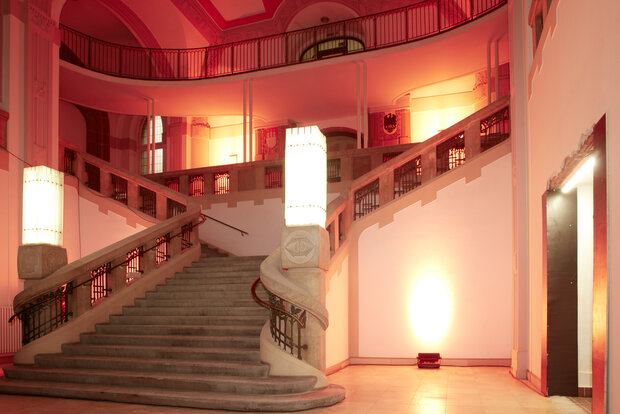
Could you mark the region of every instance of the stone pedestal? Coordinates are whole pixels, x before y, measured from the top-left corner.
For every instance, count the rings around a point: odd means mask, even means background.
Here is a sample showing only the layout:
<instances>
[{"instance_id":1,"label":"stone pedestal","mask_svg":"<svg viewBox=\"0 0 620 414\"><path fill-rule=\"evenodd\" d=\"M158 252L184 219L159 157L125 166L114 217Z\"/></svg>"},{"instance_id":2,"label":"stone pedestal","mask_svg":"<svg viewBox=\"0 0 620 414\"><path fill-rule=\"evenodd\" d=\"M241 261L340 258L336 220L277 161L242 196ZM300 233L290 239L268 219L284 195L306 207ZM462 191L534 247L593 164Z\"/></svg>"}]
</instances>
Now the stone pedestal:
<instances>
[{"instance_id":1,"label":"stone pedestal","mask_svg":"<svg viewBox=\"0 0 620 414\"><path fill-rule=\"evenodd\" d=\"M42 279L51 274L63 266L67 264L67 253L65 248L47 244L34 244L32 245L21 245L18 249L18 274L20 279L25 279L27 284L28 281Z\"/></svg>"},{"instance_id":2,"label":"stone pedestal","mask_svg":"<svg viewBox=\"0 0 620 414\"><path fill-rule=\"evenodd\" d=\"M320 226L300 226L298 227L285 227L282 232L281 243L281 264L283 269L287 269L287 277L299 286L303 287L311 297L318 301L321 305L325 306L326 289L325 284L325 271L329 264L329 233ZM302 334L304 343L309 347L302 352L303 360L320 371L325 372L326 366L326 354L325 331L317 319L309 316Z\"/></svg>"}]
</instances>

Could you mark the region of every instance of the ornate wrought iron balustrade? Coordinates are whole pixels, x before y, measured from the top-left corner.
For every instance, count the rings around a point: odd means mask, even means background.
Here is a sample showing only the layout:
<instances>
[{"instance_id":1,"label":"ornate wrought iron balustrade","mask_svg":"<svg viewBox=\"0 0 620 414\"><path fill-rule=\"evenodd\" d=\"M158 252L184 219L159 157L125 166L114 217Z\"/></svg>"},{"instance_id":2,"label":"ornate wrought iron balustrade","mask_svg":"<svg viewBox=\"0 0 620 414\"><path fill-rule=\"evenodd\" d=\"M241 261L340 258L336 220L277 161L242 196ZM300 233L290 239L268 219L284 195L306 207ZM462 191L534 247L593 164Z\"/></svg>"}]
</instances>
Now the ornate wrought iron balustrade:
<instances>
[{"instance_id":1,"label":"ornate wrought iron balustrade","mask_svg":"<svg viewBox=\"0 0 620 414\"><path fill-rule=\"evenodd\" d=\"M106 42L76 31L64 25L60 26L61 41L60 56L65 61L98 72L126 78L159 80L194 79L204 79L298 64L319 59L329 58L413 42L439 34L477 19L506 4L508 0L426 0L406 7L315 27L231 43L195 49L159 49L132 47Z\"/></svg>"},{"instance_id":2,"label":"ornate wrought iron balustrade","mask_svg":"<svg viewBox=\"0 0 620 414\"><path fill-rule=\"evenodd\" d=\"M379 207L379 179L377 179L356 191L354 196L355 208L355 219L358 219L370 213Z\"/></svg>"},{"instance_id":3,"label":"ornate wrought iron balustrade","mask_svg":"<svg viewBox=\"0 0 620 414\"><path fill-rule=\"evenodd\" d=\"M306 310L298 307L264 288L270 298L268 303L259 298L256 292L257 285L262 285L259 276L253 284L251 289L253 297L258 304L270 310L270 332L273 339L281 349L302 360L302 350L307 349L307 345L302 343L302 329L305 328L307 315Z\"/></svg>"},{"instance_id":4,"label":"ornate wrought iron balustrade","mask_svg":"<svg viewBox=\"0 0 620 414\"><path fill-rule=\"evenodd\" d=\"M154 262L152 266L160 265L169 259L169 244L171 239L180 238L181 252L191 245L191 239L194 228L205 221L206 217L200 214L200 221L196 223L192 222L180 226L180 231L174 234L166 233L156 238L151 247L147 248L143 245L135 246L114 260L97 265L95 261L86 276L81 274L56 289L41 294L23 304L16 306L16 313L9 319L9 323L16 317L22 321L22 344L26 344L50 333L73 318L78 316L84 310L79 310L79 303L87 303L88 308L96 306L108 297L110 293L118 290L122 287L114 284L114 273L122 268L122 284L126 285L132 282L138 274L143 272L145 264L145 253L151 250L156 252L152 255ZM81 299L77 298L83 291L88 297ZM91 288L86 290L77 289L84 286Z\"/></svg>"},{"instance_id":5,"label":"ornate wrought iron balustrade","mask_svg":"<svg viewBox=\"0 0 620 414\"><path fill-rule=\"evenodd\" d=\"M480 123L481 150L484 151L506 140L510 135L510 130L509 107L506 107L484 119Z\"/></svg>"}]
</instances>

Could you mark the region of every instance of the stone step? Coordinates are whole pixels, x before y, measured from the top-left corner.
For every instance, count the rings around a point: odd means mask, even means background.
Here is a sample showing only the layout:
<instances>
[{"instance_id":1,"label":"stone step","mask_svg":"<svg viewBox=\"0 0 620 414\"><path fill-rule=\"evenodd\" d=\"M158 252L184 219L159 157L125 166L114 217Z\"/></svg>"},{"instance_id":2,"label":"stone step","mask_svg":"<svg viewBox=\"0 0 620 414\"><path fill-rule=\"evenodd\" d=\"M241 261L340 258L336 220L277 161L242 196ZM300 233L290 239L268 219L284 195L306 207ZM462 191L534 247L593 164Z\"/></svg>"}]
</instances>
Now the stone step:
<instances>
[{"instance_id":1,"label":"stone step","mask_svg":"<svg viewBox=\"0 0 620 414\"><path fill-rule=\"evenodd\" d=\"M194 268L185 268L183 272L179 272L175 274L175 278L185 279L186 278L210 278L217 277L234 279L240 277L253 277L255 278L259 276L260 272L259 268L255 267L246 269L222 268L223 269L203 268L198 267Z\"/></svg>"},{"instance_id":2,"label":"stone step","mask_svg":"<svg viewBox=\"0 0 620 414\"><path fill-rule=\"evenodd\" d=\"M161 335L103 335L92 333L84 333L80 335L80 342L84 344L128 345L149 346L169 346L192 347L220 347L243 348L259 348L259 337L219 336L201 336L177 335L173 336Z\"/></svg>"},{"instance_id":3,"label":"stone step","mask_svg":"<svg viewBox=\"0 0 620 414\"><path fill-rule=\"evenodd\" d=\"M101 356L89 356L54 354L40 354L35 357L35 363L37 367L51 369L82 369L112 371L150 372L186 374L221 375L253 377L264 377L268 375L269 368L267 364L244 361L199 361L135 358L128 358Z\"/></svg>"},{"instance_id":4,"label":"stone step","mask_svg":"<svg viewBox=\"0 0 620 414\"><path fill-rule=\"evenodd\" d=\"M195 300L202 299L206 300L223 299L252 299L251 291L249 290L237 291L219 291L211 292L212 291L203 292L146 292L146 299L186 299Z\"/></svg>"},{"instance_id":5,"label":"stone step","mask_svg":"<svg viewBox=\"0 0 620 414\"><path fill-rule=\"evenodd\" d=\"M200 258L195 264L199 265L202 264L231 263L255 263L259 264L266 259L267 256L238 256L236 257L210 257Z\"/></svg>"},{"instance_id":6,"label":"stone step","mask_svg":"<svg viewBox=\"0 0 620 414\"><path fill-rule=\"evenodd\" d=\"M216 316L165 315L114 315L110 316L110 324L131 325L221 325L263 326L268 317L264 316L226 316L222 315Z\"/></svg>"},{"instance_id":7,"label":"stone step","mask_svg":"<svg viewBox=\"0 0 620 414\"><path fill-rule=\"evenodd\" d=\"M260 350L253 348L222 348L168 347L140 346L96 345L87 345L78 343L62 344L62 350L64 354L69 355L121 357L126 358L169 359L199 361L211 360L224 361L235 361L260 362Z\"/></svg>"},{"instance_id":8,"label":"stone step","mask_svg":"<svg viewBox=\"0 0 620 414\"><path fill-rule=\"evenodd\" d=\"M271 394L275 395L306 392L312 389L317 379L311 376L285 377L253 377L211 376L192 374L167 374L148 372L106 371L81 369L55 369L32 367L13 367L5 369L6 378L33 381L51 381L67 383L75 383L108 386L121 386L135 388L139 387L158 388L169 390L190 391L200 391L226 393L251 394Z\"/></svg>"},{"instance_id":9,"label":"stone step","mask_svg":"<svg viewBox=\"0 0 620 414\"><path fill-rule=\"evenodd\" d=\"M134 306L123 308L123 315L130 316L200 316L259 316L268 315L269 311L259 306L255 303L244 303L251 306L178 306L172 305L172 301L156 301L159 302L167 302L170 306L157 305L144 301L142 306ZM154 306L148 306L150 303ZM204 305L203 301L200 303ZM179 301L173 301L178 303Z\"/></svg>"},{"instance_id":10,"label":"stone step","mask_svg":"<svg viewBox=\"0 0 620 414\"><path fill-rule=\"evenodd\" d=\"M166 285L212 285L216 284L237 285L245 285L249 290L251 286L258 277L259 276L248 276L228 277L208 276L210 277L198 278L181 278L169 279L166 281Z\"/></svg>"},{"instance_id":11,"label":"stone step","mask_svg":"<svg viewBox=\"0 0 620 414\"><path fill-rule=\"evenodd\" d=\"M330 385L322 389L299 394L273 395L239 395L235 394L188 391L176 391L147 388L135 388L93 385L85 384L16 380L9 380L5 378L0 378L0 391L5 393L81 399L155 405L220 410L249 411L262 411L281 412L306 410L333 405L344 399L345 391L343 387L335 385Z\"/></svg>"},{"instance_id":12,"label":"stone step","mask_svg":"<svg viewBox=\"0 0 620 414\"><path fill-rule=\"evenodd\" d=\"M135 307L174 307L187 306L188 308L221 307L223 306L234 307L238 305L245 307L254 307L259 306L250 295L250 298L210 298L209 300L199 299L137 299L133 302Z\"/></svg>"},{"instance_id":13,"label":"stone step","mask_svg":"<svg viewBox=\"0 0 620 414\"><path fill-rule=\"evenodd\" d=\"M251 284L243 283L234 284L232 283L203 283L201 284L169 284L156 286L156 292L219 292L225 291L244 292L250 292Z\"/></svg>"},{"instance_id":14,"label":"stone step","mask_svg":"<svg viewBox=\"0 0 620 414\"><path fill-rule=\"evenodd\" d=\"M95 330L97 334L140 335L185 335L208 336L255 336L259 335L262 328L262 324L255 324L254 326L242 325L191 325L187 324L179 325L162 325L154 324L100 324L96 325ZM146 319L145 322L150 322Z\"/></svg>"}]
</instances>

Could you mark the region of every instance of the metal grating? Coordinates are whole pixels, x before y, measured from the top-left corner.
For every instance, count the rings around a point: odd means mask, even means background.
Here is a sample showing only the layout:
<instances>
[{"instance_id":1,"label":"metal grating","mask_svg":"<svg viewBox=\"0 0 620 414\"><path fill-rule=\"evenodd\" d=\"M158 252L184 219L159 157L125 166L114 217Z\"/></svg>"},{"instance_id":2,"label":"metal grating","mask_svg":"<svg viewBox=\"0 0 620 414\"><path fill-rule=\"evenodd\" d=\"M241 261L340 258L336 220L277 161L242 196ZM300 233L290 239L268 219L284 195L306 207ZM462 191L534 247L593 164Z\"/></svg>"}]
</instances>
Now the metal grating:
<instances>
[{"instance_id":1,"label":"metal grating","mask_svg":"<svg viewBox=\"0 0 620 414\"><path fill-rule=\"evenodd\" d=\"M265 189L281 188L283 183L283 179L282 166L278 165L274 166L265 167Z\"/></svg>"},{"instance_id":2,"label":"metal grating","mask_svg":"<svg viewBox=\"0 0 620 414\"><path fill-rule=\"evenodd\" d=\"M230 191L230 172L219 172L214 174L213 182L214 186L214 194L228 194Z\"/></svg>"},{"instance_id":3,"label":"metal grating","mask_svg":"<svg viewBox=\"0 0 620 414\"><path fill-rule=\"evenodd\" d=\"M204 175L190 175L189 178L189 196L194 197L203 196L205 192L204 191L205 186L204 185Z\"/></svg>"},{"instance_id":4,"label":"metal grating","mask_svg":"<svg viewBox=\"0 0 620 414\"><path fill-rule=\"evenodd\" d=\"M505 107L499 111L480 121L480 128L481 150L482 152L506 140L510 134L510 130L509 107Z\"/></svg>"},{"instance_id":5,"label":"metal grating","mask_svg":"<svg viewBox=\"0 0 620 414\"><path fill-rule=\"evenodd\" d=\"M397 198L421 185L422 166L421 165L421 156L419 156L395 169L394 172L394 198Z\"/></svg>"},{"instance_id":6,"label":"metal grating","mask_svg":"<svg viewBox=\"0 0 620 414\"><path fill-rule=\"evenodd\" d=\"M354 219L358 219L370 213L379 207L379 179L376 180L357 190L354 197L355 203L355 214Z\"/></svg>"},{"instance_id":7,"label":"metal grating","mask_svg":"<svg viewBox=\"0 0 620 414\"><path fill-rule=\"evenodd\" d=\"M436 146L437 175L444 173L459 166L465 162L465 151L464 132L462 132Z\"/></svg>"}]
</instances>

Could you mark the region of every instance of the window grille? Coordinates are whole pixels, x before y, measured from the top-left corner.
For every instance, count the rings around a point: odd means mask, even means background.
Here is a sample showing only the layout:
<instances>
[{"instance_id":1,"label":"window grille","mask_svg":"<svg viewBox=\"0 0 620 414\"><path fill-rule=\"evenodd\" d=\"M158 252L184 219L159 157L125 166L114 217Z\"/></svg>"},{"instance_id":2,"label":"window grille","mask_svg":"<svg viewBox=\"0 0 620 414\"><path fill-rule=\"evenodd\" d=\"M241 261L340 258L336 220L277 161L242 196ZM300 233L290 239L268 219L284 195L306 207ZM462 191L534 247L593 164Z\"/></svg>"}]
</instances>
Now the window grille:
<instances>
[{"instance_id":1,"label":"window grille","mask_svg":"<svg viewBox=\"0 0 620 414\"><path fill-rule=\"evenodd\" d=\"M111 181L113 189L112 198L126 205L128 201L127 191L127 180L123 178L117 176L111 173Z\"/></svg>"},{"instance_id":2,"label":"window grille","mask_svg":"<svg viewBox=\"0 0 620 414\"><path fill-rule=\"evenodd\" d=\"M502 142L508 138L510 133L509 107L506 107L484 119L480 123L481 151L484 151Z\"/></svg>"},{"instance_id":3,"label":"window grille","mask_svg":"<svg viewBox=\"0 0 620 414\"><path fill-rule=\"evenodd\" d=\"M355 201L355 219L358 219L368 214L379 207L379 179L376 180L365 186L357 190L354 197Z\"/></svg>"},{"instance_id":4,"label":"window grille","mask_svg":"<svg viewBox=\"0 0 620 414\"><path fill-rule=\"evenodd\" d=\"M170 178L166 179L165 183L166 187L167 187L170 189L178 192L179 190L179 177L172 177L174 178Z\"/></svg>"},{"instance_id":5,"label":"window grille","mask_svg":"<svg viewBox=\"0 0 620 414\"><path fill-rule=\"evenodd\" d=\"M214 173L214 177L213 181L214 185L214 194L228 194L230 191L230 176L229 172L221 172L217 173Z\"/></svg>"},{"instance_id":6,"label":"window grille","mask_svg":"<svg viewBox=\"0 0 620 414\"><path fill-rule=\"evenodd\" d=\"M76 157L76 153L73 151L65 147L64 152L64 159L63 172L66 174L70 175L75 176L75 165L74 165Z\"/></svg>"},{"instance_id":7,"label":"window grille","mask_svg":"<svg viewBox=\"0 0 620 414\"><path fill-rule=\"evenodd\" d=\"M141 274L143 270L142 266L143 248L139 247L127 253L126 270L126 283L129 284L134 280Z\"/></svg>"},{"instance_id":8,"label":"window grille","mask_svg":"<svg viewBox=\"0 0 620 414\"><path fill-rule=\"evenodd\" d=\"M282 176L282 165L276 166L265 167L265 188L268 189L277 188L281 188L283 183Z\"/></svg>"},{"instance_id":9,"label":"window grille","mask_svg":"<svg viewBox=\"0 0 620 414\"><path fill-rule=\"evenodd\" d=\"M186 206L176 201L171 199L167 199L167 218L171 218L183 213L186 212Z\"/></svg>"},{"instance_id":10,"label":"window grille","mask_svg":"<svg viewBox=\"0 0 620 414\"><path fill-rule=\"evenodd\" d=\"M141 209L144 213L156 218L156 193L153 191L143 187L140 187L140 194L142 201Z\"/></svg>"},{"instance_id":11,"label":"window grille","mask_svg":"<svg viewBox=\"0 0 620 414\"><path fill-rule=\"evenodd\" d=\"M327 162L327 181L331 183L336 182L341 182L341 159L328 159Z\"/></svg>"},{"instance_id":12,"label":"window grille","mask_svg":"<svg viewBox=\"0 0 620 414\"><path fill-rule=\"evenodd\" d=\"M394 198L397 198L421 185L421 177L422 173L421 160L421 156L419 156L395 169L394 172Z\"/></svg>"},{"instance_id":13,"label":"window grille","mask_svg":"<svg viewBox=\"0 0 620 414\"><path fill-rule=\"evenodd\" d=\"M191 238L193 229L193 225L191 223L186 225L182 226L181 235L181 249L184 250L192 246Z\"/></svg>"},{"instance_id":14,"label":"window grille","mask_svg":"<svg viewBox=\"0 0 620 414\"><path fill-rule=\"evenodd\" d=\"M168 252L169 247L170 237L169 233L161 236L156 239L155 254L155 258L156 266L168 260L169 257Z\"/></svg>"},{"instance_id":15,"label":"window grille","mask_svg":"<svg viewBox=\"0 0 620 414\"><path fill-rule=\"evenodd\" d=\"M91 280L90 278L91 285L91 289L90 301L92 306L99 300L105 297L107 297L110 290L108 287L108 277L110 273L111 266L109 262L91 271Z\"/></svg>"},{"instance_id":16,"label":"window grille","mask_svg":"<svg viewBox=\"0 0 620 414\"><path fill-rule=\"evenodd\" d=\"M87 177L87 186L91 189L95 191L100 192L100 168L89 163L85 163L85 170Z\"/></svg>"},{"instance_id":17,"label":"window grille","mask_svg":"<svg viewBox=\"0 0 620 414\"><path fill-rule=\"evenodd\" d=\"M443 142L436 147L437 175L441 174L457 167L465 162L465 153L464 132L462 132L457 135Z\"/></svg>"},{"instance_id":18,"label":"window grille","mask_svg":"<svg viewBox=\"0 0 620 414\"><path fill-rule=\"evenodd\" d=\"M204 175L190 175L189 178L189 196L191 197L204 196Z\"/></svg>"}]
</instances>

